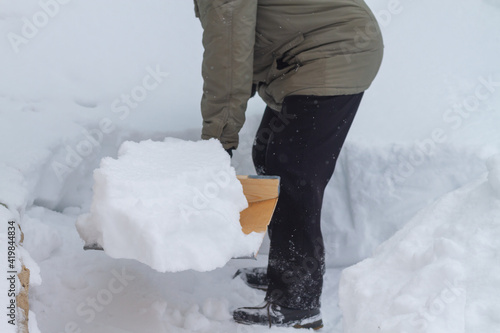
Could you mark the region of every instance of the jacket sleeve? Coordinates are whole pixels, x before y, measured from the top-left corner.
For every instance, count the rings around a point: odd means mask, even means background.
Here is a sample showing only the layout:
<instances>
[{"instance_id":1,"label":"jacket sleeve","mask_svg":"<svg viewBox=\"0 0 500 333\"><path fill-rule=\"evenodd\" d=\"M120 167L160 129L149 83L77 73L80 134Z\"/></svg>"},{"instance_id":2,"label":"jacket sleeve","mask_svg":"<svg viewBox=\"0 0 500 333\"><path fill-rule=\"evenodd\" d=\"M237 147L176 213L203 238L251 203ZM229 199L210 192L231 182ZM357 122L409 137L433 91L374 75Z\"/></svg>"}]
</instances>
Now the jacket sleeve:
<instances>
[{"instance_id":1,"label":"jacket sleeve","mask_svg":"<svg viewBox=\"0 0 500 333\"><path fill-rule=\"evenodd\" d=\"M203 28L203 42L204 50L202 72L204 82L201 108L203 119L202 139L218 138L225 148L237 148L239 138L238 134L245 121L245 114L247 103L252 91L253 67L253 54L255 39L255 30L258 0L195 0L195 7Z\"/></svg>"}]
</instances>

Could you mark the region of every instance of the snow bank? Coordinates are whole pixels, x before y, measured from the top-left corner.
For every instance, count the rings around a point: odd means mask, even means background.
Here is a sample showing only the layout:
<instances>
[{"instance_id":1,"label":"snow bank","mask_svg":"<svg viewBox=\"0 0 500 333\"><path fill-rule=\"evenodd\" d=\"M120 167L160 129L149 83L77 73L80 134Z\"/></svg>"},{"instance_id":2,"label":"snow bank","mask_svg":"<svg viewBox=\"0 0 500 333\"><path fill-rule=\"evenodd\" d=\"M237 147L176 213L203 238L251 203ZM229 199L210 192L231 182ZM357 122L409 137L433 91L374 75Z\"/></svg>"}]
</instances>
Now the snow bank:
<instances>
[{"instance_id":1,"label":"snow bank","mask_svg":"<svg viewBox=\"0 0 500 333\"><path fill-rule=\"evenodd\" d=\"M138 260L161 272L192 269L200 271L211 270L222 266L234 256L251 256L261 244L263 234L243 235L239 221L239 213L247 207L247 202L228 155L217 140L193 142L169 138L162 142L145 141L140 143L126 142L120 147L118 159L106 158L102 160L100 168L94 172L94 194L90 213L80 217L77 222L78 231L87 244L101 244L109 256L116 258L126 258Z\"/></svg>"},{"instance_id":2,"label":"snow bank","mask_svg":"<svg viewBox=\"0 0 500 333\"><path fill-rule=\"evenodd\" d=\"M344 315L344 328L346 333L367 332L402 333L481 332L500 325L500 294L497 289L500 282L500 267L494 263L500 255L500 169L500 156L489 160L489 176L449 194L418 214L413 220L389 240L380 246L373 257L343 271L340 287L340 305Z\"/></svg>"},{"instance_id":3,"label":"snow bank","mask_svg":"<svg viewBox=\"0 0 500 333\"><path fill-rule=\"evenodd\" d=\"M350 266L372 255L377 246L391 237L422 209L442 196L475 180L487 171L485 164L488 155L480 154L481 149L471 146L456 145L447 143L433 149L432 153L424 150L417 145L408 143L372 144L352 141L345 144L337 165L335 173L325 192L322 216L322 225L327 253L327 267Z\"/></svg>"}]
</instances>

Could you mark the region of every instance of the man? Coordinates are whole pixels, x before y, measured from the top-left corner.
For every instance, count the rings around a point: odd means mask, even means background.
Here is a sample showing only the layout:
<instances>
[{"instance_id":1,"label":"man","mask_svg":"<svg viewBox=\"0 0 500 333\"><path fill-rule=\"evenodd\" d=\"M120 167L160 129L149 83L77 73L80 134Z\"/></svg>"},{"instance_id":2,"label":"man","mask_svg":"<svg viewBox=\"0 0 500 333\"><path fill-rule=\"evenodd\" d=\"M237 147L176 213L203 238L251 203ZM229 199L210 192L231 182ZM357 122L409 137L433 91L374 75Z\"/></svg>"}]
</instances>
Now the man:
<instances>
[{"instance_id":1,"label":"man","mask_svg":"<svg viewBox=\"0 0 500 333\"><path fill-rule=\"evenodd\" d=\"M260 306L237 309L232 315L238 323L272 325L319 329L322 325L320 302L325 265L323 242L320 225L321 208L324 190L333 173L336 161L353 120L364 92L376 76L382 59L383 45L380 30L375 18L363 0L195 0L195 9L204 29L203 44L205 49L202 70L204 89L201 105L203 120L202 139L217 138L230 155L238 146L238 134L245 120L246 103L256 90L267 105L253 147L253 160L258 174L281 176L280 198L269 228L271 242L268 269L247 269L238 272L250 286L267 290L265 302Z\"/></svg>"}]
</instances>

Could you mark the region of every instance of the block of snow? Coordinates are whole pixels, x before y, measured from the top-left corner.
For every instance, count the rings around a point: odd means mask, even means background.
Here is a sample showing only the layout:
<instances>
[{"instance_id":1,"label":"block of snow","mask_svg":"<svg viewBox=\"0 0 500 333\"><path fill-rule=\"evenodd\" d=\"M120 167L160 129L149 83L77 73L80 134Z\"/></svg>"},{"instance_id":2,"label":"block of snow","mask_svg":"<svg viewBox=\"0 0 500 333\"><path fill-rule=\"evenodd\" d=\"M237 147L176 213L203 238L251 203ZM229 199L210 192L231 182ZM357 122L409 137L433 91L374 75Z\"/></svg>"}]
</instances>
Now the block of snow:
<instances>
[{"instance_id":1,"label":"block of snow","mask_svg":"<svg viewBox=\"0 0 500 333\"><path fill-rule=\"evenodd\" d=\"M448 194L426 209L422 211L401 230L378 248L374 256L343 271L339 289L340 305L344 317L344 333L382 332L407 333L479 332L488 327L498 327L500 320L500 294L497 289L500 284L500 268L497 263L500 256L500 199L496 193L499 165L494 159L490 163L490 175Z\"/></svg>"},{"instance_id":2,"label":"block of snow","mask_svg":"<svg viewBox=\"0 0 500 333\"><path fill-rule=\"evenodd\" d=\"M94 174L93 198L90 212L79 217L76 225L80 235L87 244L99 243L108 255L115 258L126 258L138 260L161 272L169 271L173 272L191 269L201 271L211 270L225 265L232 257L249 256L257 251L264 235L253 233L246 235L242 232L238 215L248 204L234 170L230 165L230 158L217 140L194 142L168 138L163 142L144 141L139 143L125 142L120 148L117 159L104 158Z\"/></svg>"}]
</instances>

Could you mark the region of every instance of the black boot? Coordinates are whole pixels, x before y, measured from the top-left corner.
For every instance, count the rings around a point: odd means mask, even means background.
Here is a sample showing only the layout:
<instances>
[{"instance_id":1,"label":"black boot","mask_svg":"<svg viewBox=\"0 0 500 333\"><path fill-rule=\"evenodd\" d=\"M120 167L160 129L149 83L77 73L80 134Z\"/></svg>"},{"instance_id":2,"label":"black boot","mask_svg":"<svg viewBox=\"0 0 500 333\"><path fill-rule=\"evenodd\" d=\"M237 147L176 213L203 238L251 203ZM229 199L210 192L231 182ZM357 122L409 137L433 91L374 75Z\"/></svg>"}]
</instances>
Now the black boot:
<instances>
[{"instance_id":1,"label":"black boot","mask_svg":"<svg viewBox=\"0 0 500 333\"><path fill-rule=\"evenodd\" d=\"M261 305L256 307L245 307L237 309L233 312L233 318L237 323L251 325L255 324L262 325L276 326L312 329L317 330L323 327L320 309L306 310L284 308L270 302L266 302Z\"/></svg>"},{"instance_id":2,"label":"black boot","mask_svg":"<svg viewBox=\"0 0 500 333\"><path fill-rule=\"evenodd\" d=\"M267 291L269 281L267 277L267 267L258 267L254 268L246 268L238 269L233 278L233 279L239 276L249 287L260 290Z\"/></svg>"}]
</instances>

